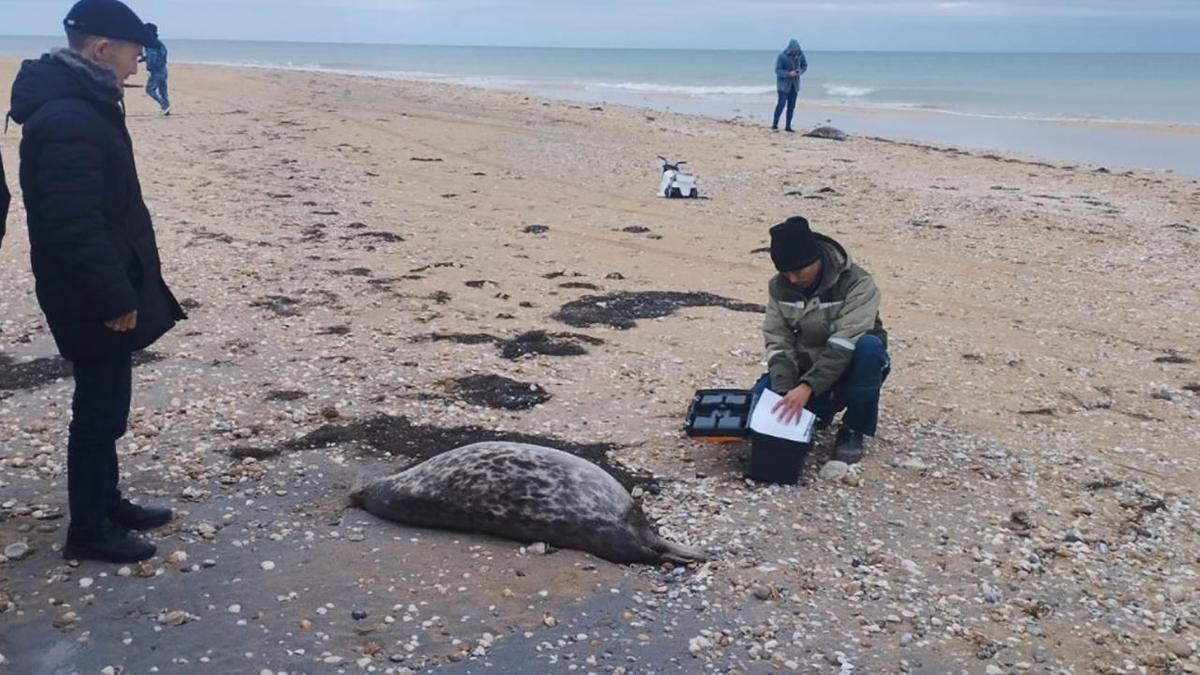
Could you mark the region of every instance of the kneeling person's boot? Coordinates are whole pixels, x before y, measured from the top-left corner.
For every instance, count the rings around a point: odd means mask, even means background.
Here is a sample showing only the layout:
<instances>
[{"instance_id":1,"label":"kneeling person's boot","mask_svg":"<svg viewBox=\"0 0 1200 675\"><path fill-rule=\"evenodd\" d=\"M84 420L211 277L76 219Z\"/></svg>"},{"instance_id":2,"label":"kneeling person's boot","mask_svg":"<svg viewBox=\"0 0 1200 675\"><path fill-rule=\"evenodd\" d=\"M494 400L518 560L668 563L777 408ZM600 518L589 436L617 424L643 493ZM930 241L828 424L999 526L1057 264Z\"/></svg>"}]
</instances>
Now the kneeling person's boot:
<instances>
[{"instance_id":1,"label":"kneeling person's boot","mask_svg":"<svg viewBox=\"0 0 1200 675\"><path fill-rule=\"evenodd\" d=\"M853 430L844 424L839 430L836 438L834 450L834 459L849 464L855 464L862 460L864 453L864 434Z\"/></svg>"},{"instance_id":2,"label":"kneeling person's boot","mask_svg":"<svg viewBox=\"0 0 1200 675\"><path fill-rule=\"evenodd\" d=\"M115 563L132 563L144 561L154 556L157 547L109 520L105 520L95 531L81 532L68 530L67 541L61 553L66 560L84 559Z\"/></svg>"},{"instance_id":3,"label":"kneeling person's boot","mask_svg":"<svg viewBox=\"0 0 1200 675\"><path fill-rule=\"evenodd\" d=\"M118 525L126 529L139 531L153 529L165 525L171 521L173 514L171 509L163 507L137 505L123 498L109 513L109 517Z\"/></svg>"}]
</instances>

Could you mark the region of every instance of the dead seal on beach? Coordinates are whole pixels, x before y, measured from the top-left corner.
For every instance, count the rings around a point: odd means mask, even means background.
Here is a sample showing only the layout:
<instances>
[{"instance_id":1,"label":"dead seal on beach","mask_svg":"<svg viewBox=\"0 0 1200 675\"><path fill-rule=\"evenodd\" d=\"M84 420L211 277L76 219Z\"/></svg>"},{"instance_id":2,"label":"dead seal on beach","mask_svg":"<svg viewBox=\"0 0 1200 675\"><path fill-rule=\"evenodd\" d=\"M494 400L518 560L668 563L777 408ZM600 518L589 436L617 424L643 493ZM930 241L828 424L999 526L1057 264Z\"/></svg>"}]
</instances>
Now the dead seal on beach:
<instances>
[{"instance_id":1,"label":"dead seal on beach","mask_svg":"<svg viewBox=\"0 0 1200 675\"><path fill-rule=\"evenodd\" d=\"M844 141L848 139L848 134L832 126L823 125L819 126L804 134L805 137L809 137L840 141Z\"/></svg>"},{"instance_id":2,"label":"dead seal on beach","mask_svg":"<svg viewBox=\"0 0 1200 675\"><path fill-rule=\"evenodd\" d=\"M546 542L557 547L581 550L617 563L685 563L705 559L704 552L665 540L653 529L639 505L618 481L595 464L565 452L543 446L506 442L484 442L461 447L441 454L400 473L368 482L351 493L352 504L386 520L424 527L482 532L524 542Z\"/></svg>"}]
</instances>

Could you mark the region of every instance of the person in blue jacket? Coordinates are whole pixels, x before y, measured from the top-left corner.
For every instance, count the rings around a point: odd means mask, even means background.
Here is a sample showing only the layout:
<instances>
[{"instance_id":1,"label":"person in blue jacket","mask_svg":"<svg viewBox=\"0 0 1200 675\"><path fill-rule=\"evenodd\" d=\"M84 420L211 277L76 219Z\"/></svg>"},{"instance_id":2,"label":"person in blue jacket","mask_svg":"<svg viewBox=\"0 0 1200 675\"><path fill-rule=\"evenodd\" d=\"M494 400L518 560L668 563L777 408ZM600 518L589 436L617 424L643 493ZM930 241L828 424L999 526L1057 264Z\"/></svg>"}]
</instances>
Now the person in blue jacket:
<instances>
[{"instance_id":1,"label":"person in blue jacket","mask_svg":"<svg viewBox=\"0 0 1200 675\"><path fill-rule=\"evenodd\" d=\"M171 107L168 95L168 87L167 83L168 71L167 65L168 51L164 44L159 40L156 47L145 47L143 57L148 73L146 88L146 93L160 105L161 112L165 116L170 114ZM152 23L147 23L146 27L157 39L158 35L158 27Z\"/></svg>"},{"instance_id":2,"label":"person in blue jacket","mask_svg":"<svg viewBox=\"0 0 1200 675\"><path fill-rule=\"evenodd\" d=\"M804 53L796 39L792 39L786 49L777 56L775 70L777 78L778 101L774 113L772 129L777 131L781 115L786 105L787 114L785 131L793 132L792 123L798 95L800 88L800 76L806 72L808 65Z\"/></svg>"}]
</instances>

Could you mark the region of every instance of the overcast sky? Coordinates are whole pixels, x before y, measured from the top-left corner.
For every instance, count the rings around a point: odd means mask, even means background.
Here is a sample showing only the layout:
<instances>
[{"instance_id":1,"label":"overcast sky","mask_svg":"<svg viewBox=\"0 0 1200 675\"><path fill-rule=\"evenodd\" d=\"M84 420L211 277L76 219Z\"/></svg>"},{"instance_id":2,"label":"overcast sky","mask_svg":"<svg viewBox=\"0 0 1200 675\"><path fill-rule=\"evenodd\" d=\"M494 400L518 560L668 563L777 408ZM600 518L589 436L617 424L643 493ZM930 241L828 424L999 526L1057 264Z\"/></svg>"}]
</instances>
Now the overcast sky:
<instances>
[{"instance_id":1,"label":"overcast sky","mask_svg":"<svg viewBox=\"0 0 1200 675\"><path fill-rule=\"evenodd\" d=\"M1200 0L788 0L362 0L135 0L129 4L146 20L158 23L166 38L543 46L777 49L793 35L809 50L1114 51L1200 51ZM53 0L0 0L0 35L56 35L70 3Z\"/></svg>"}]
</instances>

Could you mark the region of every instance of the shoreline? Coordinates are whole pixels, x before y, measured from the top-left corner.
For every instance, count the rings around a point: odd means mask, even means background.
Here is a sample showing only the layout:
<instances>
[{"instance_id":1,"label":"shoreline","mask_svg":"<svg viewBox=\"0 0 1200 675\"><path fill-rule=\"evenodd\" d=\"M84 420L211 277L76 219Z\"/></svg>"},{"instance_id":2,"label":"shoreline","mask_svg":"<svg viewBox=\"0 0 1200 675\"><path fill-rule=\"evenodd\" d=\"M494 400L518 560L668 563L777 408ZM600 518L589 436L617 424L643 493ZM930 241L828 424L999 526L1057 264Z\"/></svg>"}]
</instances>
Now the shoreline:
<instances>
[{"instance_id":1,"label":"shoreline","mask_svg":"<svg viewBox=\"0 0 1200 675\"><path fill-rule=\"evenodd\" d=\"M942 145L965 151L998 152L1045 162L1082 163L1117 170L1135 170L1200 178L1200 123L1104 119L1007 116L913 107L814 102L800 99L796 109L798 131L824 123L819 119L802 124L805 116L846 121L842 128L853 136L882 138L889 141ZM584 84L556 86L552 81L525 86L462 82L443 76L311 67L180 61L181 66L306 73L536 96L545 99L697 115L720 121L743 121L765 125L773 107L773 99L736 103L689 96L603 89ZM1048 146L1053 152L1038 152Z\"/></svg>"}]
</instances>

